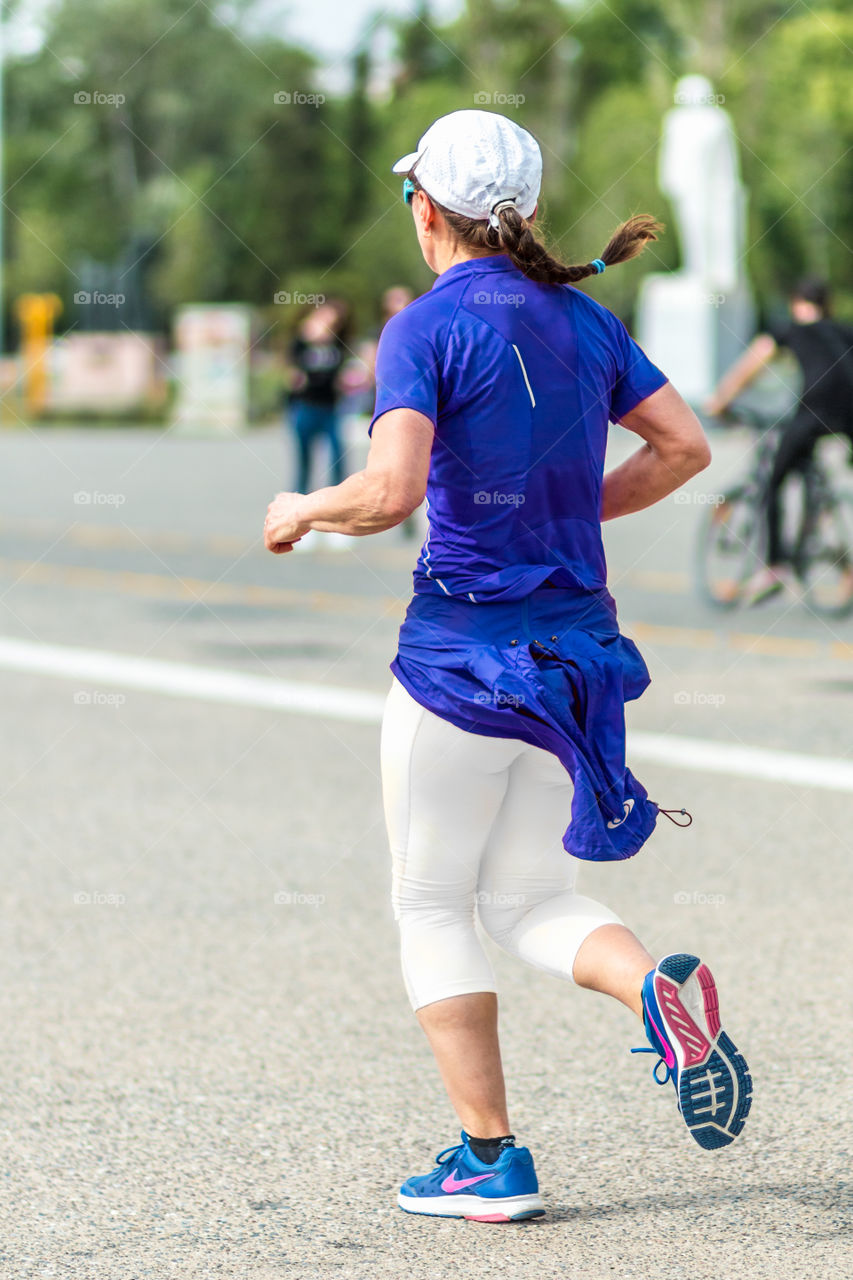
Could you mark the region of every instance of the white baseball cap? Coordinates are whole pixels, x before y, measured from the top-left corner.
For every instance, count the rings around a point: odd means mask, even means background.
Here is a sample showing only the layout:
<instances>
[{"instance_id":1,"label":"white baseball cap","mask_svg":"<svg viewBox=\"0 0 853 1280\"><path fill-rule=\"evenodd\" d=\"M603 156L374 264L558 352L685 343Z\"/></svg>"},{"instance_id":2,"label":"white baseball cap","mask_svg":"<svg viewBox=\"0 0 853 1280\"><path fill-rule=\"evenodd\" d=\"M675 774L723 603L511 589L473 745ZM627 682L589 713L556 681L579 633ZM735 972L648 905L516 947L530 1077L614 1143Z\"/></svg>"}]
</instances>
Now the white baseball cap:
<instances>
[{"instance_id":1,"label":"white baseball cap","mask_svg":"<svg viewBox=\"0 0 853 1280\"><path fill-rule=\"evenodd\" d=\"M437 119L420 139L417 150L405 155L392 166L392 173L407 173L414 169L416 178L427 194L449 210L476 219L487 219L497 227L494 206L503 201L511 201L523 217L530 217L536 209L541 185L542 159L539 145L531 134L502 114L473 109L456 111Z\"/></svg>"}]
</instances>

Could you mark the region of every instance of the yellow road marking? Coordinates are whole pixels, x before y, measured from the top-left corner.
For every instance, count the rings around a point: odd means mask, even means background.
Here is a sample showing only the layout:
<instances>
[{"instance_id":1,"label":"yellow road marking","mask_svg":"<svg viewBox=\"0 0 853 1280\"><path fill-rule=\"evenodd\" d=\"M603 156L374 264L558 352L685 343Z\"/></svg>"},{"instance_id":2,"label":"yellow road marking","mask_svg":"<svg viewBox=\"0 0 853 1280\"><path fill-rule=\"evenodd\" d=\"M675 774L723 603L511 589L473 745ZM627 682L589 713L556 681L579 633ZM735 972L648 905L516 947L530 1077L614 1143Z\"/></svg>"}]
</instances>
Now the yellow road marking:
<instances>
[{"instance_id":1,"label":"yellow road marking","mask_svg":"<svg viewBox=\"0 0 853 1280\"><path fill-rule=\"evenodd\" d=\"M655 642L689 648L711 649L719 646L719 636L716 632L704 629L694 629L641 622L631 623L628 628L634 637L647 640L651 643Z\"/></svg>"},{"instance_id":2,"label":"yellow road marking","mask_svg":"<svg viewBox=\"0 0 853 1280\"><path fill-rule=\"evenodd\" d=\"M75 522L68 525L63 531L54 521L32 519L0 520L0 531L12 531L34 536L59 537L76 545L88 547L137 548L142 544L156 550L177 551L188 551L205 548L225 555L240 555L255 544L262 550L263 545L260 528L257 539L231 535L212 535L203 537L178 530L133 530L128 527Z\"/></svg>"},{"instance_id":3,"label":"yellow road marking","mask_svg":"<svg viewBox=\"0 0 853 1280\"><path fill-rule=\"evenodd\" d=\"M230 555L241 555L254 546L260 551L264 549L262 538L250 539L228 535L212 535L203 538L177 531L151 531L141 532L106 526L76 525L68 529L65 540L79 546L93 548L136 548L146 546L152 549L177 552L199 550L203 549L215 554Z\"/></svg>"},{"instance_id":4,"label":"yellow road marking","mask_svg":"<svg viewBox=\"0 0 853 1280\"><path fill-rule=\"evenodd\" d=\"M61 585L119 592L153 598L171 598L214 603L245 604L263 607L295 605L317 611L343 612L368 612L403 616L406 603L389 597L350 596L316 590L302 590L213 582L201 579L123 570L109 570L93 567L0 559L0 571L17 577L16 583L37 583L41 585Z\"/></svg>"},{"instance_id":5,"label":"yellow road marking","mask_svg":"<svg viewBox=\"0 0 853 1280\"><path fill-rule=\"evenodd\" d=\"M628 570L623 573L611 570L611 589L615 590L624 585L663 594L684 594L690 589L690 579L687 573L675 571L638 570Z\"/></svg>"},{"instance_id":6,"label":"yellow road marking","mask_svg":"<svg viewBox=\"0 0 853 1280\"><path fill-rule=\"evenodd\" d=\"M770 635L754 635L746 633L731 633L728 638L731 646L742 651L771 656L782 656L811 658L821 654L825 646L818 641L802 638L785 637Z\"/></svg>"},{"instance_id":7,"label":"yellow road marking","mask_svg":"<svg viewBox=\"0 0 853 1280\"><path fill-rule=\"evenodd\" d=\"M87 548L138 548L143 545L155 550L178 552L198 550L225 556L240 556L254 549L261 553L264 549L260 529L257 538L223 534L201 535L179 530L131 529L125 526L76 523L68 526L62 540ZM621 571L611 568L612 587L628 586L663 594L684 594L691 588L689 574L678 571L628 569ZM406 545L376 545L369 547L369 560L392 567L414 568L420 544L414 540ZM0 520L0 532L5 530L54 537L61 533L55 522L36 519Z\"/></svg>"},{"instance_id":8,"label":"yellow road marking","mask_svg":"<svg viewBox=\"0 0 853 1280\"><path fill-rule=\"evenodd\" d=\"M182 576L0 558L0 573L16 579L13 585L24 584L54 585L108 591L153 598L263 607L296 607L318 612L341 613L365 613L402 619L408 601L390 596L367 596L319 590L293 589L221 582ZM623 623L623 631L637 640L668 647L705 650L726 647L755 655L800 658L827 656L845 661L853 661L853 643L828 643L810 639L690 628L637 621Z\"/></svg>"}]
</instances>

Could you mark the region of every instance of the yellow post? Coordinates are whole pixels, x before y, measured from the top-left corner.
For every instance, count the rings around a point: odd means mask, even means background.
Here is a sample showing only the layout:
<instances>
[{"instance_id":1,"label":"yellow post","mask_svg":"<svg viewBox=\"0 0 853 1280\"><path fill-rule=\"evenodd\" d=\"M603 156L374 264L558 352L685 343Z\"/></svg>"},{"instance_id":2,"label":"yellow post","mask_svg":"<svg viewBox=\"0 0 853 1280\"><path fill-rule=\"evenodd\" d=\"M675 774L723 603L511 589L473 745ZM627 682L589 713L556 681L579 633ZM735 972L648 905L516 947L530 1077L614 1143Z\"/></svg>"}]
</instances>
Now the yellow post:
<instances>
[{"instance_id":1,"label":"yellow post","mask_svg":"<svg viewBox=\"0 0 853 1280\"><path fill-rule=\"evenodd\" d=\"M47 369L46 356L56 317L61 313L62 305L60 298L54 293L28 293L18 296L15 305L15 312L22 331L22 352L25 406L28 413L36 416L43 411L47 400Z\"/></svg>"}]
</instances>

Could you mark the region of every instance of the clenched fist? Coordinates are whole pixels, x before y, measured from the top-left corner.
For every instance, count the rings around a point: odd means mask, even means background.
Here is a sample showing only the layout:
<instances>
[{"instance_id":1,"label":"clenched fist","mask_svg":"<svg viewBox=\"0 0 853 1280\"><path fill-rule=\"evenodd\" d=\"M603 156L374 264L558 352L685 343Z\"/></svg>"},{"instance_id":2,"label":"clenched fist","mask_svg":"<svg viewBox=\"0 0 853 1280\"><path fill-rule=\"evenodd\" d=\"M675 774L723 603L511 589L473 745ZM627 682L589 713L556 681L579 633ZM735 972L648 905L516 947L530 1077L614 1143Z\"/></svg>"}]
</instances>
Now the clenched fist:
<instances>
[{"instance_id":1,"label":"clenched fist","mask_svg":"<svg viewBox=\"0 0 853 1280\"><path fill-rule=\"evenodd\" d=\"M299 509L304 495L294 493L279 493L268 506L264 527L264 539L266 548L275 554L282 554L292 550L294 545L310 528L310 523L299 517Z\"/></svg>"}]
</instances>

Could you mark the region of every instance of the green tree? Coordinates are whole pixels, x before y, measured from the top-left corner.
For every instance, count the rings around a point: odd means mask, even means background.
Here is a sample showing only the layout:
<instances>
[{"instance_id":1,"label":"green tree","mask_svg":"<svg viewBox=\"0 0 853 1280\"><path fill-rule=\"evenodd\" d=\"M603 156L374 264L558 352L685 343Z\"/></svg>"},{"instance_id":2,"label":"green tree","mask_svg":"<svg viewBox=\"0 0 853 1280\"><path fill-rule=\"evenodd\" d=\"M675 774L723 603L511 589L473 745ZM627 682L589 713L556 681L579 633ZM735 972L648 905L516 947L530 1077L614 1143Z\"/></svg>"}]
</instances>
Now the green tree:
<instances>
[{"instance_id":1,"label":"green tree","mask_svg":"<svg viewBox=\"0 0 853 1280\"><path fill-rule=\"evenodd\" d=\"M853 46L853 13L818 8L782 24L769 36L763 56L769 73L757 124L761 142L755 142L749 165L753 199L751 263L764 292L770 296L791 284L796 276L807 270L828 277L847 298L848 310L853 302L853 277L850 252L853 199L853 89L850 51Z\"/></svg>"},{"instance_id":2,"label":"green tree","mask_svg":"<svg viewBox=\"0 0 853 1280\"><path fill-rule=\"evenodd\" d=\"M278 289L343 294L356 304L360 324L372 323L381 291L396 281L427 289L433 278L421 259L391 162L411 149L436 116L478 105L503 111L534 132L542 145L545 167L541 215L564 258L576 260L599 252L615 223L635 210L669 214L656 185L657 137L678 76L693 70L709 74L734 122L751 205L746 266L765 298L779 292L790 275L806 268L823 271L851 293L853 98L849 53L853 40L849 0L822 0L817 10L798 0L472 0L455 20L439 24L426 0L403 19L375 14L353 56L350 88L321 100L314 60L274 31L269 0L232 0L228 7L168 0L56 0L49 12L46 43L36 55L12 60L7 69L7 268L10 293L32 288L52 289L64 296L66 323L76 322L72 298L83 261L130 264L137 255L158 326L166 328L176 304L200 299L245 300L267 309L270 323L286 327L295 317L272 302ZM675 236L669 235L640 259L594 283L595 295L628 318L642 273L676 265ZM396 39L395 64L382 94L375 85L375 35ZM75 93L120 95L120 99L75 103Z\"/></svg>"},{"instance_id":3,"label":"green tree","mask_svg":"<svg viewBox=\"0 0 853 1280\"><path fill-rule=\"evenodd\" d=\"M257 301L272 298L282 276L297 262L323 262L334 249L343 217L333 191L333 137L324 123L321 108L311 97L314 68L311 58L270 35L249 42L203 5L188 7L180 0L65 0L54 11L44 47L34 58L12 64L8 76L10 250L13 280L23 275L15 264L34 261L35 226L26 231L24 220L33 208L63 210L43 248L37 275L68 300L76 287L75 266L84 258L115 263L140 236L153 244L149 264L162 325L176 303L201 297Z\"/></svg>"}]
</instances>

